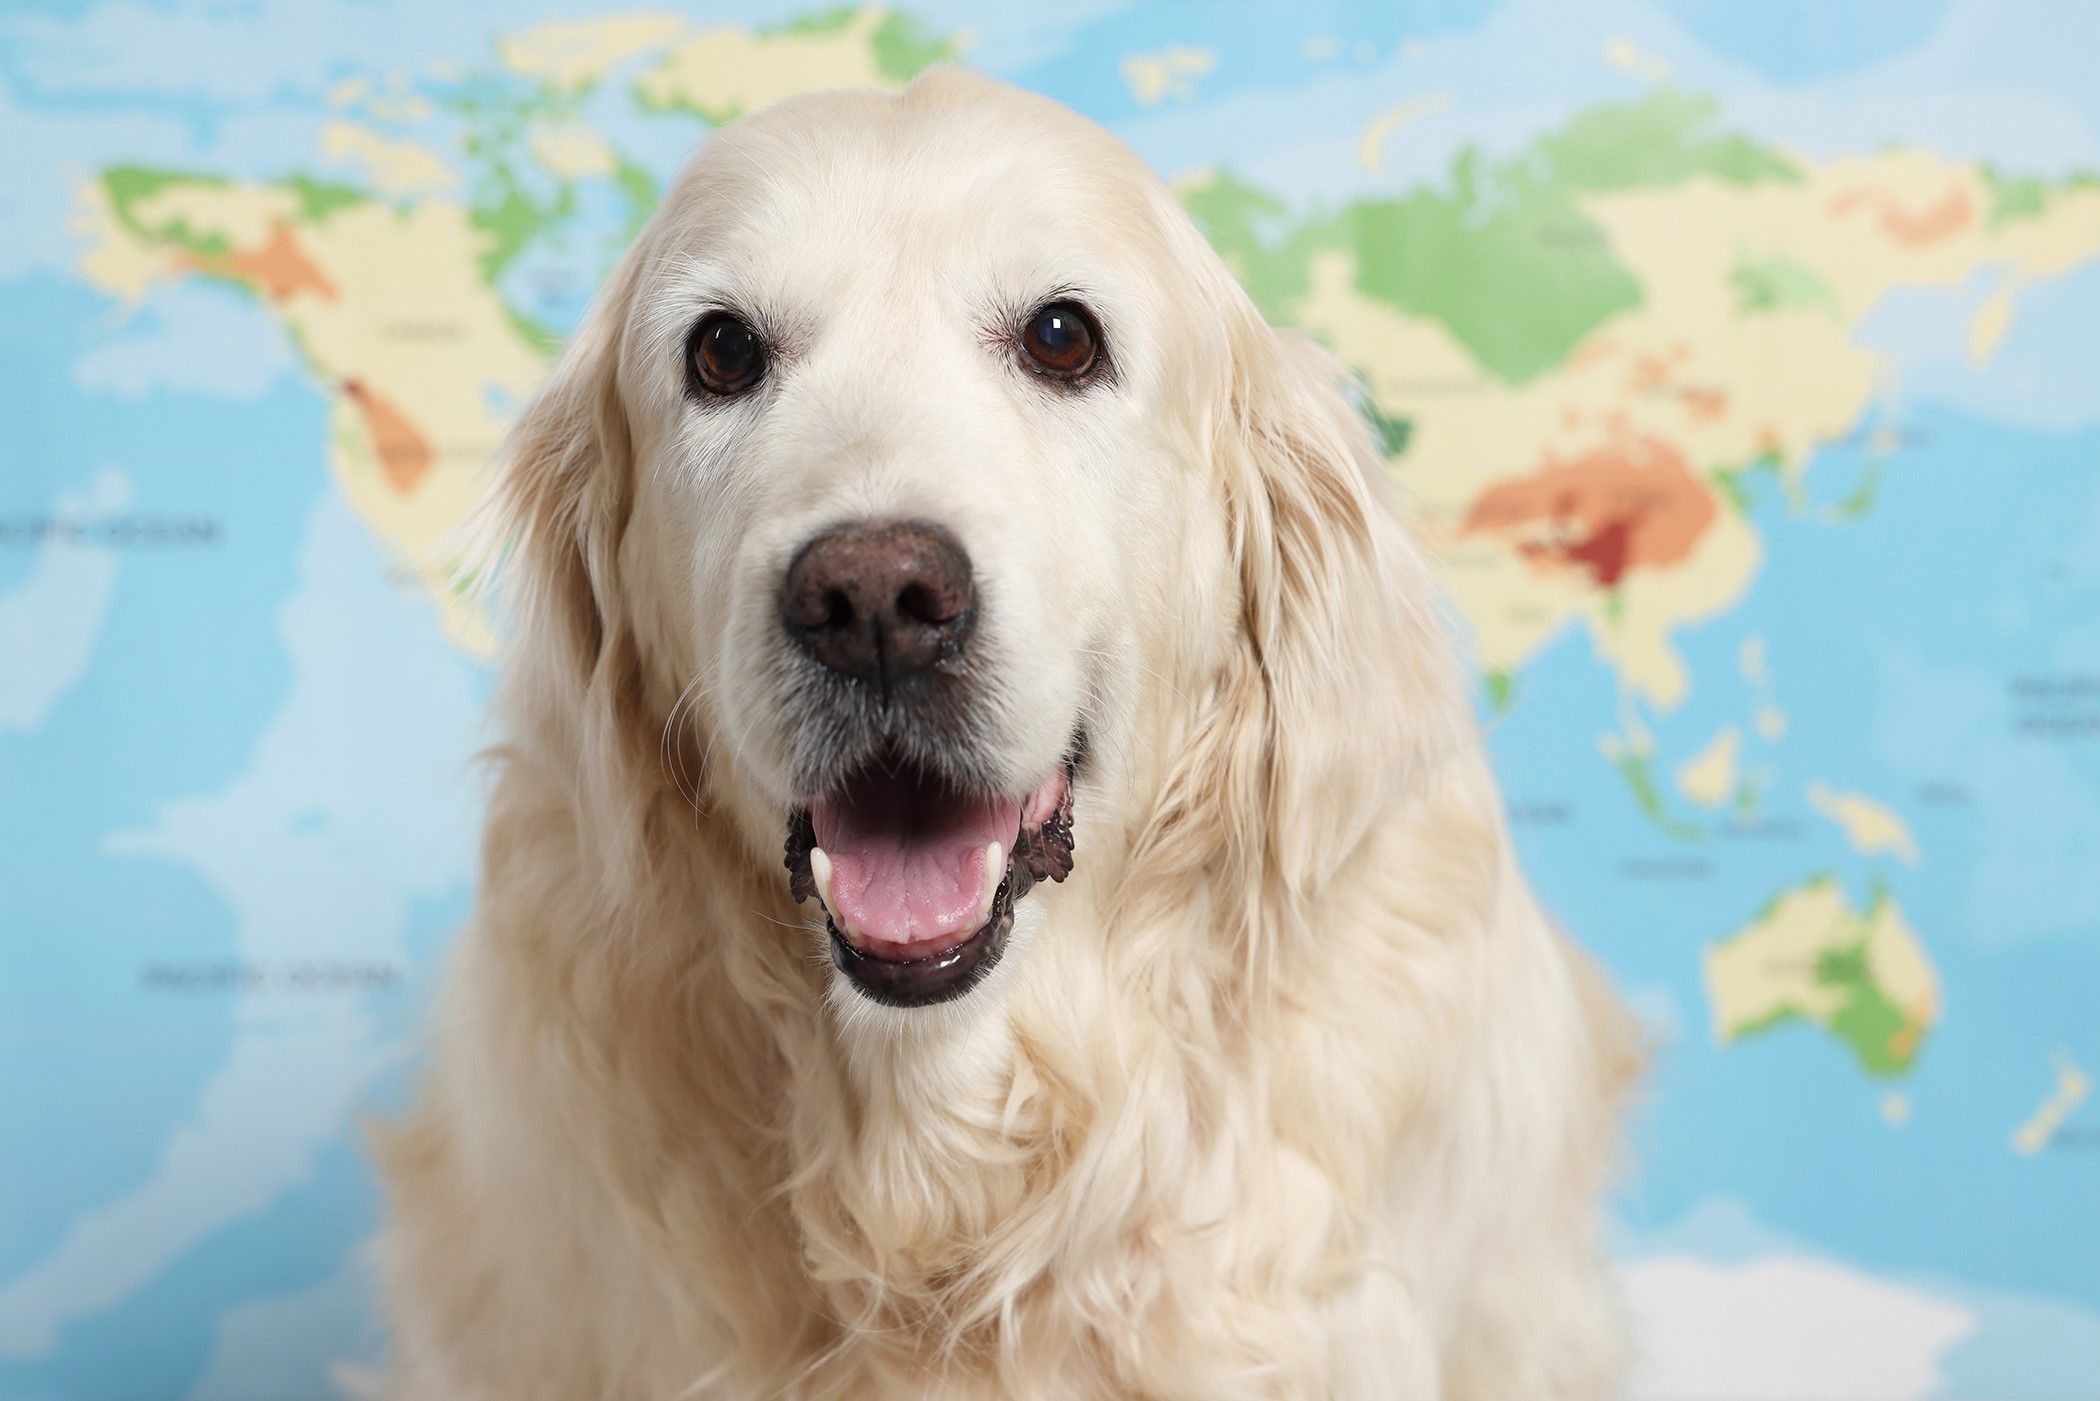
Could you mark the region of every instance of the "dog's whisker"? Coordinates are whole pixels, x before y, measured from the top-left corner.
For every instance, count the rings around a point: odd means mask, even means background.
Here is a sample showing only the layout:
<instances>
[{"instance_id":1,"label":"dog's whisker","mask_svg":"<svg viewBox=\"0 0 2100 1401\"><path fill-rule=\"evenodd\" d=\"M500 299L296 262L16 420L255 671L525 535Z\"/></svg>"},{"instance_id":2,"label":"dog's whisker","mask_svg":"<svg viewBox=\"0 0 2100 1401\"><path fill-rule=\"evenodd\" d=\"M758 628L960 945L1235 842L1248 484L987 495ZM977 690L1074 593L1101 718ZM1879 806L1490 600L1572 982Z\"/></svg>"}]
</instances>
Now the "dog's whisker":
<instances>
[{"instance_id":1,"label":"dog's whisker","mask_svg":"<svg viewBox=\"0 0 2100 1401\"><path fill-rule=\"evenodd\" d=\"M1116 654L1102 649L1081 646L1075 648L1080 654L1094 656L1110 662L1128 662L1143 674L1152 677L1176 696L1185 706L1191 704L1189 696L1169 678L1150 665L1133 657Z\"/></svg>"},{"instance_id":2,"label":"dog's whisker","mask_svg":"<svg viewBox=\"0 0 2100 1401\"><path fill-rule=\"evenodd\" d=\"M681 796L689 796L696 807L698 802L697 777L685 773L683 745L677 742L677 732L681 715L690 700L703 683L703 676L696 675L681 692L667 716L659 741L659 767L671 778L671 763L675 752L678 767L674 782Z\"/></svg>"}]
</instances>

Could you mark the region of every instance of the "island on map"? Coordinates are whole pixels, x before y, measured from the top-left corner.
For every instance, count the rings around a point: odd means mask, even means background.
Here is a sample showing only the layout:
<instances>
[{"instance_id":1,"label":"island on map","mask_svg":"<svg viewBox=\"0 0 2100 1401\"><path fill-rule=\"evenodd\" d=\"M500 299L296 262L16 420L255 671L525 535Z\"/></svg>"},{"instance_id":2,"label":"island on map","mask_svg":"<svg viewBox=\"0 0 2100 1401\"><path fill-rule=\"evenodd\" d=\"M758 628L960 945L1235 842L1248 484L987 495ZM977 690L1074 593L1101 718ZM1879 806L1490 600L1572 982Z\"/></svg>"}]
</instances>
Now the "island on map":
<instances>
[{"instance_id":1,"label":"island on map","mask_svg":"<svg viewBox=\"0 0 2100 1401\"><path fill-rule=\"evenodd\" d=\"M1804 1020L1819 1025L1844 1042L1868 1072L1886 1076L1908 1070L1940 1012L1939 976L1892 896L1877 894L1863 913L1853 907L1834 878L1824 877L1782 893L1745 927L1707 950L1704 977L1717 1037L1724 1045L1789 1021Z\"/></svg>"}]
</instances>

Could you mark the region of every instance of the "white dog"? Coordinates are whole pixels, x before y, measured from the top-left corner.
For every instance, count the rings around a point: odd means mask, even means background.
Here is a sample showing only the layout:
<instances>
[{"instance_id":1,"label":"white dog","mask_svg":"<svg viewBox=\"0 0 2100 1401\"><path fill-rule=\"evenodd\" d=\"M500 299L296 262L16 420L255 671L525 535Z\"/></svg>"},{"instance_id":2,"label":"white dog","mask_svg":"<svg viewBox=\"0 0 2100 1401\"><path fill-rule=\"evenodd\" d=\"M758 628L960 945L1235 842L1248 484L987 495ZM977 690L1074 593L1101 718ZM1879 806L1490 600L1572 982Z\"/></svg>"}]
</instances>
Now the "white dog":
<instances>
[{"instance_id":1,"label":"white dog","mask_svg":"<svg viewBox=\"0 0 2100 1401\"><path fill-rule=\"evenodd\" d=\"M1632 1054L1626 1024L1583 960L1547 926L1519 874L1424 563L1380 495L1381 462L1323 352L1269 328L1162 184L1118 141L1049 101L954 72L933 72L899 97L836 93L792 101L718 133L680 178L508 445L500 494L514 613L479 908L451 971L431 1077L410 1120L384 1134L395 1395L408 1398L1593 1398L1614 1389L1621 1334L1594 1223Z\"/></svg>"}]
</instances>

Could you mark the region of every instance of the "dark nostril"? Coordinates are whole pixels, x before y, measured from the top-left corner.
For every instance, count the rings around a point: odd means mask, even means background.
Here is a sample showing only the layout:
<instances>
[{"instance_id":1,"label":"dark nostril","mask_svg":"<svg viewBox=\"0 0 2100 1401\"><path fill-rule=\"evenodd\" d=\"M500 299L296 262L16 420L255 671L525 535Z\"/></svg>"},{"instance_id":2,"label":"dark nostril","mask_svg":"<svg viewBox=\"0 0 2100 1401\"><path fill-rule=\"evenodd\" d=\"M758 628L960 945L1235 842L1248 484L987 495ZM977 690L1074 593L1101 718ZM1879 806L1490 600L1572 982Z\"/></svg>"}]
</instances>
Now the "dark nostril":
<instances>
[{"instance_id":1,"label":"dark nostril","mask_svg":"<svg viewBox=\"0 0 2100 1401\"><path fill-rule=\"evenodd\" d=\"M969 559L953 536L936 525L909 522L856 522L831 531L805 544L788 568L780 601L781 619L788 634L804 652L831 671L876 685L886 698L898 682L945 665L959 655L972 621L975 592Z\"/></svg>"},{"instance_id":2,"label":"dark nostril","mask_svg":"<svg viewBox=\"0 0 2100 1401\"><path fill-rule=\"evenodd\" d=\"M929 625L937 626L950 621L951 616L942 609L926 586L915 582L906 586L897 596L896 604L898 612L905 617Z\"/></svg>"}]
</instances>

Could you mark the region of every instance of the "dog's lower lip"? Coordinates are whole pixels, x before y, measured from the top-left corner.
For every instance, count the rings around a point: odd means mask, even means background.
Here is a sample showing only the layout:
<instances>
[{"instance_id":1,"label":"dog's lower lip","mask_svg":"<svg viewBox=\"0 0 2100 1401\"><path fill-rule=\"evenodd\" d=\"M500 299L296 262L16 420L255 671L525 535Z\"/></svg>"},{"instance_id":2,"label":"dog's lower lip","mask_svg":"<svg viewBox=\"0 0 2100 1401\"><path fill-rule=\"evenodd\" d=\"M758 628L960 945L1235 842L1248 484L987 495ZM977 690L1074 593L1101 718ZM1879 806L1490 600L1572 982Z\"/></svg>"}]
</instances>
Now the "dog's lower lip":
<instances>
[{"instance_id":1,"label":"dog's lower lip","mask_svg":"<svg viewBox=\"0 0 2100 1401\"><path fill-rule=\"evenodd\" d=\"M831 929L859 952L869 957L888 962L919 962L938 957L983 932L985 924L936 937L903 944L867 937L840 923L837 915L827 905L826 913Z\"/></svg>"},{"instance_id":2,"label":"dog's lower lip","mask_svg":"<svg viewBox=\"0 0 2100 1401\"><path fill-rule=\"evenodd\" d=\"M1012 922L1011 903L1003 894L995 900L993 916L985 925L960 942L925 957L887 958L847 941L827 912L826 921L833 962L861 994L883 1005L902 1008L924 1007L953 1000L967 993L995 967L1001 957Z\"/></svg>"}]
</instances>

